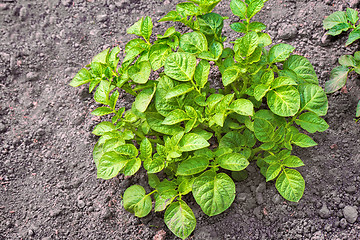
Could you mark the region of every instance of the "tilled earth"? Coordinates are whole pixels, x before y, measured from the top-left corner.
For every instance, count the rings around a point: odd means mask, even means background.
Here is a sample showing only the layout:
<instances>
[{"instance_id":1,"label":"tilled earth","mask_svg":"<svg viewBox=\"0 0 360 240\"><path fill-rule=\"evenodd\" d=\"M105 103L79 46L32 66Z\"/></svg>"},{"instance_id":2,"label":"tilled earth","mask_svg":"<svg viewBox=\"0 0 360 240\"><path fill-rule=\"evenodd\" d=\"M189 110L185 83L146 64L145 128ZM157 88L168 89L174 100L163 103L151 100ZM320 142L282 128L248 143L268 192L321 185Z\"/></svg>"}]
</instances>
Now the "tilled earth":
<instances>
[{"instance_id":1,"label":"tilled earth","mask_svg":"<svg viewBox=\"0 0 360 240\"><path fill-rule=\"evenodd\" d=\"M156 22L180 1L156 0L0 0L0 212L0 239L176 239L163 224L163 213L153 213L140 220L123 209L120 196L127 187L135 183L145 186L147 181L144 171L126 180L121 176L108 181L96 179L95 165L92 161L92 149L97 139L89 132L101 120L88 113L97 107L86 87L72 88L67 84L79 69L88 63L95 54L108 47L119 45L123 49L127 41L133 37L126 34L126 29L142 16L151 16ZM232 206L224 213L210 218L204 214L194 200L189 203L197 218L197 227L189 239L265 239L360 239L360 223L358 219L360 200L360 125L354 122L355 108L360 95L359 78L354 74L349 77L347 88L329 96L329 111L325 119L331 125L327 131L313 136L319 145L309 149L295 149L296 153L307 165L299 169L306 181L305 195L298 203L286 202L277 192L272 181L267 184L254 163L248 167L249 178L237 184L237 196ZM360 0L269 0L257 18L268 26L267 32L272 36L274 43L283 42L296 46L296 52L309 58L317 73L322 87L328 78L332 68L336 66L338 57L344 54L353 54L359 47L358 42L345 49L346 33L333 39L323 34L322 19L335 11L360 7ZM231 16L225 23L224 35L231 41L240 36L228 27L237 20L231 13L229 6L230 0L224 0L214 10L222 15ZM164 23L155 23L153 32L161 35L170 24ZM123 93L119 105L130 107L132 99ZM221 80L217 77L211 80L215 85Z\"/></svg>"}]
</instances>

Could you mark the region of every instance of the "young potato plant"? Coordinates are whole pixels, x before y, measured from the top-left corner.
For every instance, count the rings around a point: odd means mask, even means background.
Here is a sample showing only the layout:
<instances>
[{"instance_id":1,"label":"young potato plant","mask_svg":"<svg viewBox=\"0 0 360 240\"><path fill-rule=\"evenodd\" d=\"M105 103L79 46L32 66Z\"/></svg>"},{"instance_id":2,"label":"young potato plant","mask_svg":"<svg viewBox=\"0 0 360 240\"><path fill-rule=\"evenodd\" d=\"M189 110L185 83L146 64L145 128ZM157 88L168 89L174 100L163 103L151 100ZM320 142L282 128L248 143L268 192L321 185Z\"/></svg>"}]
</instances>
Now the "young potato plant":
<instances>
[{"instance_id":1,"label":"young potato plant","mask_svg":"<svg viewBox=\"0 0 360 240\"><path fill-rule=\"evenodd\" d=\"M346 12L338 11L332 14L325 18L323 22L323 26L325 30L329 30L327 34L334 36L338 35L349 30L351 30L346 43L345 46L352 44L356 40L360 39L360 25L355 25L358 23L359 17L358 13L355 9L347 8ZM332 93L344 87L347 81L348 75L350 72L354 71L358 74L360 74L360 51L356 51L354 55L344 55L340 57L338 61L341 66L335 67L331 72L330 76L330 80L326 82L325 87L326 93ZM356 117L360 117L360 99L356 109Z\"/></svg>"},{"instance_id":2,"label":"young potato plant","mask_svg":"<svg viewBox=\"0 0 360 240\"><path fill-rule=\"evenodd\" d=\"M329 127L321 117L327 113L328 105L326 94L318 84L318 80L312 65L305 57L292 54L294 47L281 43L267 48L272 42L270 36L262 31L267 27L263 23L250 21L264 6L264 0L232 0L230 6L233 13L239 17L239 22L232 24L231 28L243 34L228 48L223 48L226 37L222 35L224 17L211 11L220 0L193 0L176 5L176 11L172 11L159 21L181 22L192 29L183 34L176 31L175 27L171 27L162 35L152 36L153 23L150 17L142 18L126 31L139 36L126 44L124 58L119 66L119 47L108 49L95 56L90 64L79 71L69 85L76 87L88 83L90 92L95 89L94 100L103 105L92 112L95 116L111 115L111 121L103 121L96 126L92 133L100 137L94 148L93 156L97 169L97 178L111 179L120 173L129 176L134 175L142 166L147 172L149 185L153 190L148 194L142 186L134 185L126 190L123 196L124 208L141 218L151 213L153 200L155 212L165 211L164 220L169 229L177 236L184 239L190 235L197 225L194 213L185 201L190 193L206 215L213 216L221 213L230 207L235 198L235 184L229 174L235 179L243 179L250 161L255 161L267 181L276 180L275 187L286 200L297 202L303 195L305 184L303 177L295 168L305 165L300 158L291 154L293 146L308 147L317 145L306 133L323 132ZM136 97L130 109L116 108L120 89ZM209 74L212 69L220 71L224 88L216 89L210 88ZM155 71L160 76L154 80L150 77Z\"/></svg>"}]
</instances>

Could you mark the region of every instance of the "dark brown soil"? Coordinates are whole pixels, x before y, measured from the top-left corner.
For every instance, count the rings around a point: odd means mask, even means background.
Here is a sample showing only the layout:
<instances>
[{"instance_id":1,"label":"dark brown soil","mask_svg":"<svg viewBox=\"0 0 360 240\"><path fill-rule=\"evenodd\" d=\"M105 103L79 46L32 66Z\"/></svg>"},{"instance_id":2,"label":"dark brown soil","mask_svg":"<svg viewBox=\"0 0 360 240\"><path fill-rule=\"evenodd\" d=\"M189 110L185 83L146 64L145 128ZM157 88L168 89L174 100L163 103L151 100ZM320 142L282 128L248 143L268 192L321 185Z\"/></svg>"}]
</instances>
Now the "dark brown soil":
<instances>
[{"instance_id":1,"label":"dark brown soil","mask_svg":"<svg viewBox=\"0 0 360 240\"><path fill-rule=\"evenodd\" d=\"M127 187L135 183L146 186L146 179L144 171L126 180L121 176L108 181L96 179L95 165L92 160L92 149L97 139L90 131L101 120L88 113L97 107L86 87L72 88L67 84L81 67L87 64L95 54L108 47L118 45L123 49L125 44L132 36L126 34L126 28L143 16L149 15L155 20L160 19L180 1L144 0L0 0L0 212L0 239L176 239L163 223L162 214L152 212L147 218L139 219L123 209L120 196ZM360 203L360 125L354 122L356 104L359 99L360 91L358 76L354 74L349 77L347 90L329 96L329 111L325 119L331 127L326 132L312 135L319 145L308 149L296 149L296 153L307 165L299 169L306 180L305 194L299 203L290 203L281 198L272 182L266 183L255 165L248 166L249 178L243 182L237 183L237 197L232 206L224 213L214 217L207 217L194 202L189 203L197 218L197 227L189 239L275 239L360 239L360 221L351 222L348 214L357 214ZM328 0L269 0L257 18L267 25L274 43L285 42L295 46L297 53L308 57L315 68L323 87L340 55L354 53L359 47L358 42L345 49L346 34L332 39L323 37L322 20L334 11L345 10L349 2L359 8L358 1ZM239 36L229 28L230 23L236 21L229 8L229 0L224 0L214 10L224 16L230 16L225 25L225 34L231 41ZM154 33L162 34L167 23L155 23ZM120 104L129 107L131 99L123 93Z\"/></svg>"}]
</instances>

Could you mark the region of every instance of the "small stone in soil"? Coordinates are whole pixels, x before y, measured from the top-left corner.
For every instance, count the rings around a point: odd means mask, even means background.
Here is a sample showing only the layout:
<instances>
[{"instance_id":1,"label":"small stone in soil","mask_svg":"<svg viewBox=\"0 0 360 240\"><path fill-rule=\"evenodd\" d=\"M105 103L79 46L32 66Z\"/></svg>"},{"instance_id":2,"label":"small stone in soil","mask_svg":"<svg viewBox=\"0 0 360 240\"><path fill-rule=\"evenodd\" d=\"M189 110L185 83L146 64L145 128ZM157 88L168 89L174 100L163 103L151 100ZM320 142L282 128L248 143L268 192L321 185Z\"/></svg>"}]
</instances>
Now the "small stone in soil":
<instances>
[{"instance_id":1,"label":"small stone in soil","mask_svg":"<svg viewBox=\"0 0 360 240\"><path fill-rule=\"evenodd\" d=\"M344 190L348 193L355 193L356 191L356 186L353 185L348 187Z\"/></svg>"},{"instance_id":2,"label":"small stone in soil","mask_svg":"<svg viewBox=\"0 0 360 240\"><path fill-rule=\"evenodd\" d=\"M59 209L53 209L55 210L51 210L50 209L49 214L51 217L55 217L61 214L61 210Z\"/></svg>"},{"instance_id":3,"label":"small stone in soil","mask_svg":"<svg viewBox=\"0 0 360 240\"><path fill-rule=\"evenodd\" d=\"M346 206L343 210L343 214L348 223L353 223L357 220L358 214L358 212L356 208L352 206Z\"/></svg>"},{"instance_id":4,"label":"small stone in soil","mask_svg":"<svg viewBox=\"0 0 360 240\"><path fill-rule=\"evenodd\" d=\"M350 0L349 3L350 7L353 8L357 7L360 3L360 0Z\"/></svg>"},{"instance_id":5,"label":"small stone in soil","mask_svg":"<svg viewBox=\"0 0 360 240\"><path fill-rule=\"evenodd\" d=\"M347 224L347 222L345 218L343 218L341 219L339 224L341 228L346 228Z\"/></svg>"},{"instance_id":6,"label":"small stone in soil","mask_svg":"<svg viewBox=\"0 0 360 240\"><path fill-rule=\"evenodd\" d=\"M287 24L281 24L278 31L278 36L280 39L287 40L294 38L297 34L297 30L296 26Z\"/></svg>"},{"instance_id":7,"label":"small stone in soil","mask_svg":"<svg viewBox=\"0 0 360 240\"><path fill-rule=\"evenodd\" d=\"M319 214L321 218L329 218L330 216L330 211L327 207L325 203L324 203L322 207L319 211Z\"/></svg>"}]
</instances>

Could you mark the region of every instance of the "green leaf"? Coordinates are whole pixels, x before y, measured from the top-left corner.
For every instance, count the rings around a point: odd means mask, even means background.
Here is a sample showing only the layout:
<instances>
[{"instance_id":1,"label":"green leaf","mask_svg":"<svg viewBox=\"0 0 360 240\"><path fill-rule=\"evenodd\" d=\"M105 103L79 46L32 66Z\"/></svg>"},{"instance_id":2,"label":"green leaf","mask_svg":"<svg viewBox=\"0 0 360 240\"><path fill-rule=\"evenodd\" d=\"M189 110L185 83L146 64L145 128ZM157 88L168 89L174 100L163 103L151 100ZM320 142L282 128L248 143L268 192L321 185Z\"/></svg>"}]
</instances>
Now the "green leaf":
<instances>
[{"instance_id":1,"label":"green leaf","mask_svg":"<svg viewBox=\"0 0 360 240\"><path fill-rule=\"evenodd\" d=\"M179 109L175 109L166 117L162 123L162 124L167 125L173 125L182 122L186 120L189 120L189 116L183 110Z\"/></svg>"},{"instance_id":2,"label":"green leaf","mask_svg":"<svg viewBox=\"0 0 360 240\"><path fill-rule=\"evenodd\" d=\"M345 67L355 67L357 64L353 56L349 55L342 55L341 57L340 55L339 61L338 59L340 65L344 66Z\"/></svg>"},{"instance_id":3,"label":"green leaf","mask_svg":"<svg viewBox=\"0 0 360 240\"><path fill-rule=\"evenodd\" d=\"M109 100L110 105L109 103L109 105L111 109L115 109L116 104L119 97L119 93L116 89L116 91L114 91Z\"/></svg>"},{"instance_id":4,"label":"green leaf","mask_svg":"<svg viewBox=\"0 0 360 240\"><path fill-rule=\"evenodd\" d=\"M283 68L284 66L284 69L292 70L302 82L306 82L315 84L319 84L317 76L313 67L309 60L302 56L296 55L291 55L284 63Z\"/></svg>"},{"instance_id":5,"label":"green leaf","mask_svg":"<svg viewBox=\"0 0 360 240\"><path fill-rule=\"evenodd\" d=\"M187 133L189 134L185 134L183 138L181 139L179 143L180 151L185 152L192 151L210 146L210 144L201 136L197 134L193 133Z\"/></svg>"},{"instance_id":6,"label":"green leaf","mask_svg":"<svg viewBox=\"0 0 360 240\"><path fill-rule=\"evenodd\" d=\"M286 124L286 122L283 118L276 115L272 112L268 110L260 110L255 113L254 118L254 132L257 139L262 142L272 142L274 137L276 128L280 128L282 126Z\"/></svg>"},{"instance_id":7,"label":"green leaf","mask_svg":"<svg viewBox=\"0 0 360 240\"><path fill-rule=\"evenodd\" d=\"M256 32L250 32L246 34L239 40L241 41L237 41L234 47L235 52L237 52L239 51L240 56L245 57L247 57L251 55L255 50L258 45L259 38Z\"/></svg>"},{"instance_id":8,"label":"green leaf","mask_svg":"<svg viewBox=\"0 0 360 240\"><path fill-rule=\"evenodd\" d=\"M224 20L222 16L216 13L206 13L208 14L198 16L197 18L199 22L200 30L207 38L208 42L210 43L214 37L219 40L223 27L223 20Z\"/></svg>"},{"instance_id":9,"label":"green leaf","mask_svg":"<svg viewBox=\"0 0 360 240\"><path fill-rule=\"evenodd\" d=\"M152 100L156 90L156 86L153 87L155 88L148 88L141 91L138 95L135 100L134 105L137 110L141 112L145 112Z\"/></svg>"},{"instance_id":10,"label":"green leaf","mask_svg":"<svg viewBox=\"0 0 360 240\"><path fill-rule=\"evenodd\" d=\"M312 84L301 84L298 86L298 90L300 94L301 101L300 106L302 110L308 110L312 112L313 112L319 116L323 116L326 115L328 108L328 101L326 95L324 91L320 86Z\"/></svg>"},{"instance_id":11,"label":"green leaf","mask_svg":"<svg viewBox=\"0 0 360 240\"><path fill-rule=\"evenodd\" d=\"M174 197L177 196L178 193L177 192L175 189L177 188L177 184L171 181L169 181L166 179L163 180L163 181L158 184L156 190L158 191L162 198L169 199Z\"/></svg>"},{"instance_id":12,"label":"green leaf","mask_svg":"<svg viewBox=\"0 0 360 240\"><path fill-rule=\"evenodd\" d=\"M258 32L259 40L258 46L264 47L269 45L273 43L272 42L270 35L269 37L269 34L261 32Z\"/></svg>"},{"instance_id":13,"label":"green leaf","mask_svg":"<svg viewBox=\"0 0 360 240\"><path fill-rule=\"evenodd\" d=\"M164 217L164 221L167 226L176 236L181 238L184 239L188 237L194 230L196 225L196 221L195 216L193 212L189 206L184 202L184 201L180 200L178 201L170 204L166 210L165 213Z\"/></svg>"},{"instance_id":14,"label":"green leaf","mask_svg":"<svg viewBox=\"0 0 360 240\"><path fill-rule=\"evenodd\" d=\"M143 165L145 169L146 169L148 174L152 173L156 173L159 172L164 169L165 165L165 159L161 158L160 156L156 156L156 154L155 153L154 158L149 158L145 159Z\"/></svg>"},{"instance_id":15,"label":"green leaf","mask_svg":"<svg viewBox=\"0 0 360 240\"><path fill-rule=\"evenodd\" d=\"M141 84L145 84L149 79L151 72L151 66L149 62L147 61L143 61L139 63L136 63L136 65L133 65L129 70L129 75L132 80L136 83Z\"/></svg>"},{"instance_id":16,"label":"green leaf","mask_svg":"<svg viewBox=\"0 0 360 240\"><path fill-rule=\"evenodd\" d=\"M347 20L345 12L339 11L330 15L323 20L323 26L325 30L331 29L332 28L339 24L343 23L347 23Z\"/></svg>"},{"instance_id":17,"label":"green leaf","mask_svg":"<svg viewBox=\"0 0 360 240\"><path fill-rule=\"evenodd\" d=\"M92 133L95 135L100 136L101 136L107 132L114 131L116 129L113 123L106 121L99 123L94 129Z\"/></svg>"},{"instance_id":18,"label":"green leaf","mask_svg":"<svg viewBox=\"0 0 360 240\"><path fill-rule=\"evenodd\" d=\"M198 128L196 128L192 130L192 133L194 133L202 137L206 140L209 140L213 135L213 133L205 131L205 130Z\"/></svg>"},{"instance_id":19,"label":"green leaf","mask_svg":"<svg viewBox=\"0 0 360 240\"><path fill-rule=\"evenodd\" d=\"M277 179L275 186L279 192L285 199L289 201L298 202L301 198L303 194L305 187L305 182L303 178L299 172L293 169L284 169L284 170Z\"/></svg>"},{"instance_id":20,"label":"green leaf","mask_svg":"<svg viewBox=\"0 0 360 240\"><path fill-rule=\"evenodd\" d=\"M230 7L233 14L237 16L241 19L246 19L247 6L246 5L242 0L232 0L230 3Z\"/></svg>"},{"instance_id":21,"label":"green leaf","mask_svg":"<svg viewBox=\"0 0 360 240\"><path fill-rule=\"evenodd\" d=\"M223 48L222 44L214 40L210 46L209 51L207 51L203 52L198 55L198 58L204 59L209 61L213 61L216 62L222 54Z\"/></svg>"},{"instance_id":22,"label":"green leaf","mask_svg":"<svg viewBox=\"0 0 360 240\"><path fill-rule=\"evenodd\" d=\"M337 25L330 29L327 34L330 35L335 36L340 34L341 32L346 31L352 26L348 23L341 23Z\"/></svg>"},{"instance_id":23,"label":"green leaf","mask_svg":"<svg viewBox=\"0 0 360 240\"><path fill-rule=\"evenodd\" d=\"M200 89L204 87L208 81L208 78L210 70L210 66L209 62L205 60L201 60L197 66L196 66L194 78L196 84Z\"/></svg>"},{"instance_id":24,"label":"green leaf","mask_svg":"<svg viewBox=\"0 0 360 240\"><path fill-rule=\"evenodd\" d=\"M236 32L243 33L247 33L248 29L247 31L247 27L244 23L240 22L237 22L232 24L231 23L230 28Z\"/></svg>"},{"instance_id":25,"label":"green leaf","mask_svg":"<svg viewBox=\"0 0 360 240\"><path fill-rule=\"evenodd\" d=\"M281 76L277 78L271 83L271 88L276 89L274 88L278 88L284 86L293 85L297 85L296 81L289 77Z\"/></svg>"},{"instance_id":26,"label":"green leaf","mask_svg":"<svg viewBox=\"0 0 360 240\"><path fill-rule=\"evenodd\" d=\"M162 18L157 22L172 21L178 21L182 18L181 17L178 12L174 11L171 11L169 12Z\"/></svg>"},{"instance_id":27,"label":"green leaf","mask_svg":"<svg viewBox=\"0 0 360 240\"><path fill-rule=\"evenodd\" d=\"M73 87L77 87L84 84L91 82L93 80L91 76L91 75L87 69L83 68L75 75L75 76L72 80L69 85Z\"/></svg>"},{"instance_id":28,"label":"green leaf","mask_svg":"<svg viewBox=\"0 0 360 240\"><path fill-rule=\"evenodd\" d=\"M91 112L92 115L99 116L107 115L108 114L113 113L113 110L107 107L100 107Z\"/></svg>"},{"instance_id":29,"label":"green leaf","mask_svg":"<svg viewBox=\"0 0 360 240\"><path fill-rule=\"evenodd\" d=\"M192 80L193 77L195 72L196 66L196 60L195 56L189 53L180 52L176 52L169 55L170 56L166 59L164 71L166 75L176 80L181 81L188 81Z\"/></svg>"},{"instance_id":30,"label":"green leaf","mask_svg":"<svg viewBox=\"0 0 360 240\"><path fill-rule=\"evenodd\" d=\"M172 98L181 96L193 90L194 88L191 84L185 83L181 84L180 84L169 90L165 97L165 99L170 99Z\"/></svg>"},{"instance_id":31,"label":"green leaf","mask_svg":"<svg viewBox=\"0 0 360 240\"><path fill-rule=\"evenodd\" d=\"M134 158L129 160L128 160L125 166L121 171L125 176L131 176L135 174L140 169L141 165L141 160L138 158Z\"/></svg>"},{"instance_id":32,"label":"green leaf","mask_svg":"<svg viewBox=\"0 0 360 240\"><path fill-rule=\"evenodd\" d=\"M149 139L148 138L144 138L141 142L140 147L140 158L143 160L148 159L152 157L152 145Z\"/></svg>"},{"instance_id":33,"label":"green leaf","mask_svg":"<svg viewBox=\"0 0 360 240\"><path fill-rule=\"evenodd\" d=\"M350 33L347 41L345 45L346 46L350 45L351 44L355 41L359 39L360 39L360 29L356 29L351 32Z\"/></svg>"},{"instance_id":34,"label":"green leaf","mask_svg":"<svg viewBox=\"0 0 360 240\"><path fill-rule=\"evenodd\" d=\"M275 163L273 164L269 164L271 165L267 168L266 175L266 180L267 182L272 180L276 178L278 176L282 169L280 164L279 163Z\"/></svg>"},{"instance_id":35,"label":"green leaf","mask_svg":"<svg viewBox=\"0 0 360 240\"><path fill-rule=\"evenodd\" d=\"M257 85L254 90L254 96L257 101L260 101L266 94L270 89L270 87L264 84L259 84L261 85Z\"/></svg>"},{"instance_id":36,"label":"green leaf","mask_svg":"<svg viewBox=\"0 0 360 240\"><path fill-rule=\"evenodd\" d=\"M95 95L94 93L94 98L96 102L101 103L105 105L108 105L109 94L110 90L110 82L105 80L102 80L96 90Z\"/></svg>"},{"instance_id":37,"label":"green leaf","mask_svg":"<svg viewBox=\"0 0 360 240\"><path fill-rule=\"evenodd\" d=\"M148 194L147 196L143 187L138 185L134 185L126 189L123 196L123 204L125 209L130 212L135 214L135 216L140 217L144 217L149 214L152 208L152 203L151 198Z\"/></svg>"},{"instance_id":38,"label":"green leaf","mask_svg":"<svg viewBox=\"0 0 360 240\"><path fill-rule=\"evenodd\" d=\"M247 17L250 19L264 7L264 0L253 0L248 4L247 13Z\"/></svg>"},{"instance_id":39,"label":"green leaf","mask_svg":"<svg viewBox=\"0 0 360 240\"><path fill-rule=\"evenodd\" d=\"M97 166L97 176L98 178L107 179L105 180L110 179L116 176L117 176L121 169L123 169L127 162L127 159L122 156L114 151L110 151L103 154Z\"/></svg>"},{"instance_id":40,"label":"green leaf","mask_svg":"<svg viewBox=\"0 0 360 240\"><path fill-rule=\"evenodd\" d=\"M231 131L227 133L221 138L221 139L219 143L219 148L230 148L234 150L235 151L245 145L246 140L244 138L241 134L235 131Z\"/></svg>"},{"instance_id":41,"label":"green leaf","mask_svg":"<svg viewBox=\"0 0 360 240\"><path fill-rule=\"evenodd\" d=\"M305 148L308 147L316 146L317 144L313 139L305 134L301 133L296 133L292 138L291 142L298 146Z\"/></svg>"},{"instance_id":42,"label":"green leaf","mask_svg":"<svg viewBox=\"0 0 360 240\"><path fill-rule=\"evenodd\" d=\"M193 3L188 2L184 2L176 5L176 9L179 14L183 17L192 16L198 15L198 11L199 11L197 6Z\"/></svg>"},{"instance_id":43,"label":"green leaf","mask_svg":"<svg viewBox=\"0 0 360 240\"><path fill-rule=\"evenodd\" d=\"M173 135L179 132L184 130L182 127L174 125L170 126L166 125L163 124L164 118L160 115L156 113L147 113L146 116L147 121L151 129L160 133L168 135Z\"/></svg>"},{"instance_id":44,"label":"green leaf","mask_svg":"<svg viewBox=\"0 0 360 240\"><path fill-rule=\"evenodd\" d=\"M259 32L266 29L266 25L260 22L251 22L248 27L250 31L251 30L257 32Z\"/></svg>"},{"instance_id":45,"label":"green leaf","mask_svg":"<svg viewBox=\"0 0 360 240\"><path fill-rule=\"evenodd\" d=\"M298 167L304 166L304 164L300 158L296 156L295 156L292 155L287 157L283 160L282 164L287 167L293 167L291 168Z\"/></svg>"},{"instance_id":46,"label":"green leaf","mask_svg":"<svg viewBox=\"0 0 360 240\"><path fill-rule=\"evenodd\" d=\"M116 148L115 150L120 154L127 156L131 158L133 158L137 157L138 153L138 151L136 147L132 144L125 144L123 145L122 145Z\"/></svg>"},{"instance_id":47,"label":"green leaf","mask_svg":"<svg viewBox=\"0 0 360 240\"><path fill-rule=\"evenodd\" d=\"M186 176L192 175L203 172L203 171L207 169L209 165L209 160L206 158L199 156L194 156L196 157L192 157L180 163L177 169L177 175Z\"/></svg>"},{"instance_id":48,"label":"green leaf","mask_svg":"<svg viewBox=\"0 0 360 240\"><path fill-rule=\"evenodd\" d=\"M301 114L298 119L295 120L296 124L300 125L301 127L310 133L314 133L317 131L322 132L328 129L329 126L324 119L320 118L317 114L311 112L307 112L302 114Z\"/></svg>"},{"instance_id":49,"label":"green leaf","mask_svg":"<svg viewBox=\"0 0 360 240\"><path fill-rule=\"evenodd\" d=\"M141 34L148 42L152 33L153 24L151 18L147 16L146 16L144 20L142 21L141 26Z\"/></svg>"},{"instance_id":50,"label":"green leaf","mask_svg":"<svg viewBox=\"0 0 360 240\"><path fill-rule=\"evenodd\" d=\"M198 54L200 53L208 50L208 46L207 40L204 34L198 31L197 31L192 32L183 34L180 38L180 48L186 52L194 54Z\"/></svg>"},{"instance_id":51,"label":"green leaf","mask_svg":"<svg viewBox=\"0 0 360 240\"><path fill-rule=\"evenodd\" d=\"M149 58L152 69L155 71L159 69L164 66L166 59L168 56L172 51L170 46L163 44L154 44L150 49L149 54Z\"/></svg>"},{"instance_id":52,"label":"green leaf","mask_svg":"<svg viewBox=\"0 0 360 240\"><path fill-rule=\"evenodd\" d=\"M155 202L155 209L154 207L155 212L165 211L163 210L165 210L167 206L171 204L175 198L176 197L168 198L163 198L160 194L156 193L154 194Z\"/></svg>"},{"instance_id":53,"label":"green leaf","mask_svg":"<svg viewBox=\"0 0 360 240\"><path fill-rule=\"evenodd\" d=\"M291 86L283 86L270 91L267 94L267 103L271 111L276 114L280 116L287 117L292 116L296 114L300 108L300 95L298 91L295 87Z\"/></svg>"},{"instance_id":54,"label":"green leaf","mask_svg":"<svg viewBox=\"0 0 360 240\"><path fill-rule=\"evenodd\" d=\"M222 168L233 171L240 171L245 169L249 164L248 160L245 157L245 156L239 153L230 153L222 155L221 156L217 158L217 162Z\"/></svg>"},{"instance_id":55,"label":"green leaf","mask_svg":"<svg viewBox=\"0 0 360 240\"><path fill-rule=\"evenodd\" d=\"M360 117L360 100L357 105L356 112L356 117Z\"/></svg>"},{"instance_id":56,"label":"green leaf","mask_svg":"<svg viewBox=\"0 0 360 240\"><path fill-rule=\"evenodd\" d=\"M161 115L166 116L173 110L181 108L181 102L174 98L170 99L166 99L166 95L175 87L175 80L173 80L165 75L161 77L160 77L159 81L157 85L157 89L155 95L155 105L156 109Z\"/></svg>"},{"instance_id":57,"label":"green leaf","mask_svg":"<svg viewBox=\"0 0 360 240\"><path fill-rule=\"evenodd\" d=\"M286 44L282 43L280 43L271 47L268 58L269 58L269 62L272 63L285 61L295 49L293 46Z\"/></svg>"},{"instance_id":58,"label":"green leaf","mask_svg":"<svg viewBox=\"0 0 360 240\"><path fill-rule=\"evenodd\" d=\"M233 111L241 115L248 116L252 116L254 113L254 106L252 102L250 100L246 99L238 99L234 101L233 101L229 107L228 109Z\"/></svg>"},{"instance_id":59,"label":"green leaf","mask_svg":"<svg viewBox=\"0 0 360 240\"><path fill-rule=\"evenodd\" d=\"M127 33L130 34L134 34L138 36L142 36L141 29L143 21L144 20L143 17L135 23L130 27L127 29Z\"/></svg>"},{"instance_id":60,"label":"green leaf","mask_svg":"<svg viewBox=\"0 0 360 240\"><path fill-rule=\"evenodd\" d=\"M222 81L224 86L228 86L229 85L233 82L239 79L241 74L242 72L243 74L244 69L242 69L239 67L235 65L227 68L226 69L222 76Z\"/></svg>"},{"instance_id":61,"label":"green leaf","mask_svg":"<svg viewBox=\"0 0 360 240\"><path fill-rule=\"evenodd\" d=\"M358 12L356 10L349 8L347 8L346 12L346 16L349 21L353 24L356 24L359 19Z\"/></svg>"},{"instance_id":62,"label":"green leaf","mask_svg":"<svg viewBox=\"0 0 360 240\"><path fill-rule=\"evenodd\" d=\"M106 49L100 53L95 56L92 60L91 62L93 63L96 62L101 63L106 65L108 61L108 57L110 48L108 48Z\"/></svg>"},{"instance_id":63,"label":"green leaf","mask_svg":"<svg viewBox=\"0 0 360 240\"><path fill-rule=\"evenodd\" d=\"M200 206L204 213L209 216L213 216L221 213L230 207L235 198L235 185L233 181L229 176L224 173L217 173L211 170L204 173L195 179L193 186L193 195L196 201Z\"/></svg>"},{"instance_id":64,"label":"green leaf","mask_svg":"<svg viewBox=\"0 0 360 240\"><path fill-rule=\"evenodd\" d=\"M160 181L156 174L148 173L148 183L150 187L155 189L160 182Z\"/></svg>"}]
</instances>

